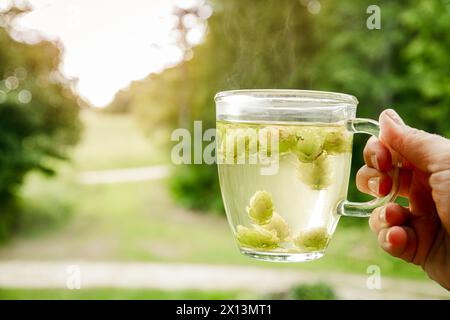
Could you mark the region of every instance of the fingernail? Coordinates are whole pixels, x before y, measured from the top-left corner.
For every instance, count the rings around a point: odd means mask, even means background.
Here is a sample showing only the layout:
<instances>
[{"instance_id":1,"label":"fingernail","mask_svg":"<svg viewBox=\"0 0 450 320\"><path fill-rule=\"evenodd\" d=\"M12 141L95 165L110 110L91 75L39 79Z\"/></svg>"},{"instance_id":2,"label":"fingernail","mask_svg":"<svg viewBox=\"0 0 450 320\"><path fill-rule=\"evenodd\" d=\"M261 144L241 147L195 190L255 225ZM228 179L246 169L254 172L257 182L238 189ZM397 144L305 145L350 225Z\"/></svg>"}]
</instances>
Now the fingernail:
<instances>
[{"instance_id":1,"label":"fingernail","mask_svg":"<svg viewBox=\"0 0 450 320\"><path fill-rule=\"evenodd\" d=\"M379 170L379 166L376 154L373 154L371 157L371 161L374 167L375 168Z\"/></svg>"},{"instance_id":2,"label":"fingernail","mask_svg":"<svg viewBox=\"0 0 450 320\"><path fill-rule=\"evenodd\" d=\"M368 180L368 186L370 190L371 191L378 196L379 192L380 177L373 177Z\"/></svg>"},{"instance_id":3,"label":"fingernail","mask_svg":"<svg viewBox=\"0 0 450 320\"><path fill-rule=\"evenodd\" d=\"M385 113L392 121L398 125L405 125L405 124L399 115L392 109L389 109L385 111Z\"/></svg>"}]
</instances>

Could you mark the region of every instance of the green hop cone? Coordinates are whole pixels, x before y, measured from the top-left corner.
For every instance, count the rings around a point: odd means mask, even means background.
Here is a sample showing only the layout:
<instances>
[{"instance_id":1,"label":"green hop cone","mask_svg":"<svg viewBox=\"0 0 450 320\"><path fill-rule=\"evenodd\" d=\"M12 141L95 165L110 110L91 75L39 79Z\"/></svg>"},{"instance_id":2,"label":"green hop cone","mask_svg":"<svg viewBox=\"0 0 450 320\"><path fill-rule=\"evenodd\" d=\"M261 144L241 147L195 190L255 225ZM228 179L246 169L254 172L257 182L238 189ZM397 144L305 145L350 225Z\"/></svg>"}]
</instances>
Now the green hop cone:
<instances>
[{"instance_id":1,"label":"green hop cone","mask_svg":"<svg viewBox=\"0 0 450 320\"><path fill-rule=\"evenodd\" d=\"M336 128L331 130L326 133L325 139L323 147L327 152L329 154L335 154L347 152L351 152L352 148L352 135L348 133L344 127Z\"/></svg>"},{"instance_id":2,"label":"green hop cone","mask_svg":"<svg viewBox=\"0 0 450 320\"><path fill-rule=\"evenodd\" d=\"M272 217L269 223L265 225L261 226L265 229L270 231L272 230L276 231L277 236L280 240L281 241L285 241L288 237L290 232L289 227L287 223L283 218L282 216L275 212L274 212Z\"/></svg>"},{"instance_id":3,"label":"green hop cone","mask_svg":"<svg viewBox=\"0 0 450 320\"><path fill-rule=\"evenodd\" d=\"M236 149L234 137L231 132L226 132L222 137L222 141L220 151L223 156L226 163L234 163L236 159Z\"/></svg>"},{"instance_id":4,"label":"green hop cone","mask_svg":"<svg viewBox=\"0 0 450 320\"><path fill-rule=\"evenodd\" d=\"M320 133L318 128L303 128L297 132L298 139L296 145L295 152L299 160L306 163L314 161L322 152L323 148L324 138Z\"/></svg>"},{"instance_id":5,"label":"green hop cone","mask_svg":"<svg viewBox=\"0 0 450 320\"><path fill-rule=\"evenodd\" d=\"M272 197L270 193L266 191L257 191L250 200L250 205L247 209L247 213L252 221L257 224L265 224L269 222L272 217L273 213L273 206Z\"/></svg>"},{"instance_id":6,"label":"green hop cone","mask_svg":"<svg viewBox=\"0 0 450 320\"><path fill-rule=\"evenodd\" d=\"M288 152L295 146L296 142L295 130L291 127L280 127L278 128L279 132L279 150L280 154Z\"/></svg>"},{"instance_id":7,"label":"green hop cone","mask_svg":"<svg viewBox=\"0 0 450 320\"><path fill-rule=\"evenodd\" d=\"M276 139L278 142L278 137L275 135L278 135L278 131L272 127L264 127L259 130L258 135L258 146L259 152L263 154L265 156L270 157L272 154L272 139Z\"/></svg>"},{"instance_id":8,"label":"green hop cone","mask_svg":"<svg viewBox=\"0 0 450 320\"><path fill-rule=\"evenodd\" d=\"M278 150L279 154L283 154L290 151L293 146L294 148L296 141L296 137L294 129L292 127L274 126L263 127L259 132L259 148L269 156L272 154L272 142L278 143Z\"/></svg>"},{"instance_id":9,"label":"green hop cone","mask_svg":"<svg viewBox=\"0 0 450 320\"><path fill-rule=\"evenodd\" d=\"M310 252L315 251L321 251L325 249L329 240L329 236L326 227L317 227L306 230L302 231L294 240L295 245L304 251Z\"/></svg>"},{"instance_id":10,"label":"green hop cone","mask_svg":"<svg viewBox=\"0 0 450 320\"><path fill-rule=\"evenodd\" d=\"M314 160L313 162L309 163L298 163L298 177L306 184L315 190L319 190L327 188L332 182L332 169L330 164L330 160L327 155L327 151L323 151L321 155Z\"/></svg>"},{"instance_id":11,"label":"green hop cone","mask_svg":"<svg viewBox=\"0 0 450 320\"><path fill-rule=\"evenodd\" d=\"M250 228L240 225L238 225L237 228L236 237L239 243L243 246L252 248L263 249L272 249L278 246L278 244L280 241L275 230L267 230L259 226L254 226Z\"/></svg>"},{"instance_id":12,"label":"green hop cone","mask_svg":"<svg viewBox=\"0 0 450 320\"><path fill-rule=\"evenodd\" d=\"M257 150L258 138L257 129L253 128L227 127L225 131L224 138L222 138L221 150L225 158L225 163L236 163L239 157L244 161L251 155L257 155Z\"/></svg>"}]
</instances>

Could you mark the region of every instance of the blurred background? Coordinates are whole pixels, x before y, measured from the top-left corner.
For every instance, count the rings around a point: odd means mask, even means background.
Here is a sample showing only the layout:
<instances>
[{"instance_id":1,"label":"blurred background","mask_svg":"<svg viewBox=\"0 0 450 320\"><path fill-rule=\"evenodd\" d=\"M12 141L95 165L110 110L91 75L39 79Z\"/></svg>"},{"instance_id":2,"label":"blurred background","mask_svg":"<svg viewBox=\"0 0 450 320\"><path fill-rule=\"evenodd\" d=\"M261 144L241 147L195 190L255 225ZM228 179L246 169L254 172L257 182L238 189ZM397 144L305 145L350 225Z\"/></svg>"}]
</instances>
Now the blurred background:
<instances>
[{"instance_id":1,"label":"blurred background","mask_svg":"<svg viewBox=\"0 0 450 320\"><path fill-rule=\"evenodd\" d=\"M282 299L449 298L448 293L432 282L416 267L390 257L379 248L364 219L342 218L325 258L304 264L274 264L254 261L239 255L224 215L215 165L172 166L170 159L170 132L179 127L191 128L194 120L203 120L203 130L215 126L214 94L221 90L245 88L283 88L337 91L355 95L359 100L358 116L376 119L385 107L394 107L409 125L450 137L450 0L369 1L291 0L156 0L152 1L54 0L14 1L0 0L0 299L92 298L109 299L241 299L278 298ZM380 8L381 29L369 29L365 23L371 15L366 9L374 3ZM366 138L357 136L355 140L352 177L362 164L361 152ZM350 182L349 199L367 200Z\"/></svg>"}]
</instances>

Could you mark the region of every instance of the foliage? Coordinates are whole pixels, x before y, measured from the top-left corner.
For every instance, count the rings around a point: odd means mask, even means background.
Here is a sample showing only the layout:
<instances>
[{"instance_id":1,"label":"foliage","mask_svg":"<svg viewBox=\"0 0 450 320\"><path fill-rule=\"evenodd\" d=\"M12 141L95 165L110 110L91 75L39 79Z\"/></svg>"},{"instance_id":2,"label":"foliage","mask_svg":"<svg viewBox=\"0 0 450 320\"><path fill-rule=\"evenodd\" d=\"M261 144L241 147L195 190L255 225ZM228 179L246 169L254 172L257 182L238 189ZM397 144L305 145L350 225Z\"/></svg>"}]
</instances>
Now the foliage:
<instances>
[{"instance_id":1,"label":"foliage","mask_svg":"<svg viewBox=\"0 0 450 320\"><path fill-rule=\"evenodd\" d=\"M220 189L217 180L217 170L216 166L202 164L204 165L192 165L188 171L185 167L176 168L175 173L169 181L169 187L172 194L178 202L188 208L205 211L207 210L211 210L215 212L223 212L223 203L220 197L216 196L220 194ZM210 186L209 188L205 188L205 186Z\"/></svg>"},{"instance_id":2,"label":"foliage","mask_svg":"<svg viewBox=\"0 0 450 320\"><path fill-rule=\"evenodd\" d=\"M18 41L12 38L13 22L18 15L26 13L25 9L11 8L0 12L0 19L3 23L0 32L0 78L4 80L0 84L0 223L6 230L11 224L6 221L14 220L10 211L15 202L15 196L27 173L36 170L50 175L54 174L55 160L62 160L67 158L68 148L76 143L79 137L80 125L78 118L79 107L77 99L71 88L71 82L64 78L58 70L62 53L60 48L57 44L43 40L33 44ZM5 236L6 231L0 234L0 239Z\"/></svg>"},{"instance_id":3,"label":"foliage","mask_svg":"<svg viewBox=\"0 0 450 320\"><path fill-rule=\"evenodd\" d=\"M445 0L379 1L378 5L381 9L381 30L370 30L366 27L367 7L373 3L368 0L337 1L327 0L320 1L320 13L314 14L308 8L308 3L318 1L266 0L251 1L228 0L216 0L212 2L214 14L208 21L208 31L204 43L194 48L194 58L132 85L129 90L122 93L121 98L127 97L128 106L144 123L148 132L166 132L166 141L170 141L167 128L174 128L196 120L203 120L203 128L214 127L214 94L220 90L250 88L293 88L345 92L356 96L360 101L358 116L376 119L384 107L394 107L405 119L408 124L428 131L446 135L450 135L450 60L447 55L450 50L450 4ZM206 207L205 200L214 203L221 194L206 198L202 196L206 191L217 190L217 179L204 177L216 170L205 166L186 165L178 169L172 184L176 197L189 206ZM353 176L361 164L364 141L357 136L354 149ZM350 198L354 200L365 199L351 182ZM180 112L186 103L189 107L189 112ZM178 191L186 192L182 196Z\"/></svg>"},{"instance_id":4,"label":"foliage","mask_svg":"<svg viewBox=\"0 0 450 320\"><path fill-rule=\"evenodd\" d=\"M299 284L293 287L286 291L271 294L267 297L270 299L283 300L333 300L338 299L333 289L328 284L319 282L321 283L305 284Z\"/></svg>"},{"instance_id":5,"label":"foliage","mask_svg":"<svg viewBox=\"0 0 450 320\"><path fill-rule=\"evenodd\" d=\"M329 300L336 299L336 295L333 290L329 285L322 283L316 284L308 284L298 285L294 287L290 290L289 296L293 299L298 300Z\"/></svg>"}]
</instances>

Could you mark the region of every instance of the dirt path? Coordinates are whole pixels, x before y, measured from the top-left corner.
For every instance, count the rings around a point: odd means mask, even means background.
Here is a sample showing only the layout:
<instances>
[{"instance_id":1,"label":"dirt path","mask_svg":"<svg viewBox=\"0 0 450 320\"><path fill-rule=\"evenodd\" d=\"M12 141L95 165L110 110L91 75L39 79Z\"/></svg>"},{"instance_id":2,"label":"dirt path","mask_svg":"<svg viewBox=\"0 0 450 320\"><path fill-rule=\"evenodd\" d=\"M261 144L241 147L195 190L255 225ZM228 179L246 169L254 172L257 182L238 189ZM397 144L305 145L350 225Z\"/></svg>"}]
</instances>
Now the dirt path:
<instances>
[{"instance_id":1,"label":"dirt path","mask_svg":"<svg viewBox=\"0 0 450 320\"><path fill-rule=\"evenodd\" d=\"M81 172L78 177L80 183L89 185L96 184L107 184L129 182L142 181L155 180L164 178L168 176L169 172L169 167L165 165L156 165L154 166L124 169L123 169L92 171Z\"/></svg>"},{"instance_id":2,"label":"dirt path","mask_svg":"<svg viewBox=\"0 0 450 320\"><path fill-rule=\"evenodd\" d=\"M363 276L329 272L325 273L223 265L152 263L87 262L68 261L56 262L39 262L11 261L0 263L0 287L19 288L67 288L67 283L74 280L74 275L79 274L81 289L100 287L133 289L138 288L147 288L167 290L197 289L202 290L244 290L262 293L277 292L299 283L314 283L323 281L331 285L341 299L449 299L450 295L447 291L432 282L426 283L407 280L401 280L382 277L380 290L369 290L366 285L367 277Z\"/></svg>"}]
</instances>

